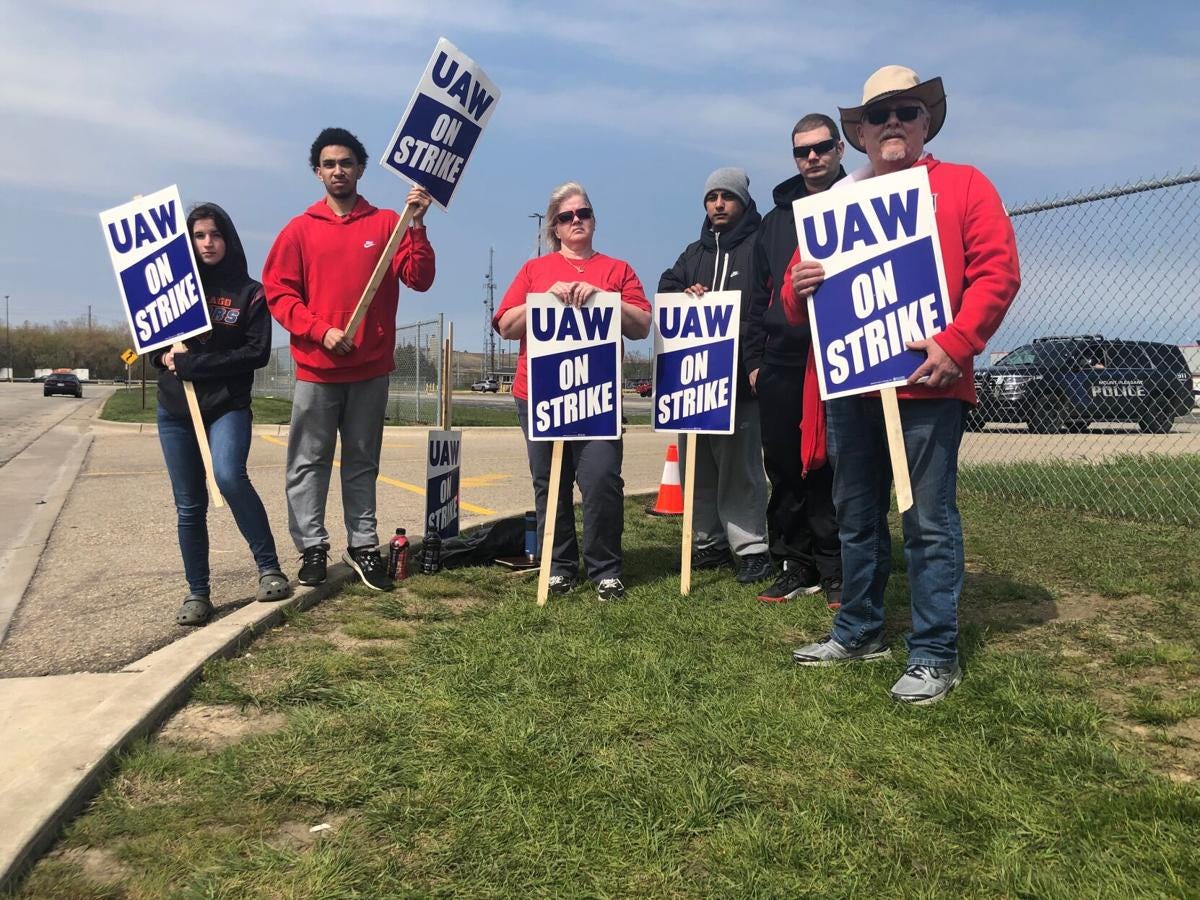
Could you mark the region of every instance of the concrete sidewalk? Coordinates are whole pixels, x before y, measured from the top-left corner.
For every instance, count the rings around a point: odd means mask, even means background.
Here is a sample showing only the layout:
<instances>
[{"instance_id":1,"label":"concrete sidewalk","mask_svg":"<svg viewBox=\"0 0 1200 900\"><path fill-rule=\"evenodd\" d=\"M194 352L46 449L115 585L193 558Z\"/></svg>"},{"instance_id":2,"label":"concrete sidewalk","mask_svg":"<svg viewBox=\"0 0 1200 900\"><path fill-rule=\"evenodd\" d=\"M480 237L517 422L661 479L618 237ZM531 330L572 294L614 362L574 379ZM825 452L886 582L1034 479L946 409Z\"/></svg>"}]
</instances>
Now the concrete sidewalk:
<instances>
[{"instance_id":1,"label":"concrete sidewalk","mask_svg":"<svg viewBox=\"0 0 1200 900\"><path fill-rule=\"evenodd\" d=\"M207 661L234 653L259 633L281 622L287 609L305 609L339 589L353 574L345 565L331 567L329 581L318 588L301 588L293 598L275 603L253 603L113 673L87 673L46 677L0 679L0 808L5 812L5 828L0 831L0 891L12 886L94 794L119 752L133 741L157 728L173 710L184 701Z\"/></svg>"}]
</instances>

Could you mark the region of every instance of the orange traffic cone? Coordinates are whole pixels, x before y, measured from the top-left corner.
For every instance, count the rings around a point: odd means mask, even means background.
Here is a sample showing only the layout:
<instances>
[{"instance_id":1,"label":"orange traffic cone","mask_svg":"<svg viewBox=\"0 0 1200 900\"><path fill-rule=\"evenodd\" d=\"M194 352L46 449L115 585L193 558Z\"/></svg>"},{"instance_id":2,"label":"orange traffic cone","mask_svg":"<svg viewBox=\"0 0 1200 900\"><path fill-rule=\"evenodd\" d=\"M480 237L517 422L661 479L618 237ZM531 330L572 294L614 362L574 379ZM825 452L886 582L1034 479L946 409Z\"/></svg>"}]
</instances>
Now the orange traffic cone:
<instances>
[{"instance_id":1,"label":"orange traffic cone","mask_svg":"<svg viewBox=\"0 0 1200 900\"><path fill-rule=\"evenodd\" d=\"M646 509L648 514L659 516L679 516L683 514L683 494L681 482L677 444L670 444L667 449L665 462L659 490L655 505Z\"/></svg>"}]
</instances>

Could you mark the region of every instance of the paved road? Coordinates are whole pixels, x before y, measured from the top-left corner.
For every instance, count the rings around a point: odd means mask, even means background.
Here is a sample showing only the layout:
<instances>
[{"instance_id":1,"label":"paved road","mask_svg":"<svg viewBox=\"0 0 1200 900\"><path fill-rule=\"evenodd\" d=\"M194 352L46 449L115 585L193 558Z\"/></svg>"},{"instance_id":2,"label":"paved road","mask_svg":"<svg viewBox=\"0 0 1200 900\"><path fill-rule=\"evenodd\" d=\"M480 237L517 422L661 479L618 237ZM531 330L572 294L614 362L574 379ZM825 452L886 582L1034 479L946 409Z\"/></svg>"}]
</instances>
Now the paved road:
<instances>
[{"instance_id":1,"label":"paved road","mask_svg":"<svg viewBox=\"0 0 1200 900\"><path fill-rule=\"evenodd\" d=\"M0 650L0 677L114 671L188 632L174 623L174 613L186 592L176 537L175 513L156 435L139 427L93 422L93 442ZM515 514L532 506L524 441L517 428L464 429L462 498L464 526L493 514ZM381 537L400 525L419 534L424 507L425 428L388 428L385 433L378 498ZM213 600L222 614L250 602L256 585L254 564L227 508L209 510ZM295 577L296 553L288 536L283 481L287 429L259 427L252 445L248 468L267 508L286 573ZM629 494L657 489L669 438L641 428L626 434L624 476ZM336 559L345 545L337 477L331 485L327 518Z\"/></svg>"},{"instance_id":2,"label":"paved road","mask_svg":"<svg viewBox=\"0 0 1200 900\"><path fill-rule=\"evenodd\" d=\"M42 383L0 382L0 466L4 465L57 423L83 409L92 410L97 404L89 401L106 398L113 388L84 385L84 401L61 395L44 398Z\"/></svg>"}]
</instances>

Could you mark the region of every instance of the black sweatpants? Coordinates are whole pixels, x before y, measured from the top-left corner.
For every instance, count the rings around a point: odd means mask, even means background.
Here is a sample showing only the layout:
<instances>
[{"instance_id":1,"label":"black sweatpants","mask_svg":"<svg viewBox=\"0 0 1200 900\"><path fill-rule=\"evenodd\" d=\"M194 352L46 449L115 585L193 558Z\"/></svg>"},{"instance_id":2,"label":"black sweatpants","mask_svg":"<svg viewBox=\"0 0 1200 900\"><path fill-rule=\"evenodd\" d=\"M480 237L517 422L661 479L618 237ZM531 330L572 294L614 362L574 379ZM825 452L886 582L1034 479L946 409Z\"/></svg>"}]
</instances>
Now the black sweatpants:
<instances>
[{"instance_id":1,"label":"black sweatpants","mask_svg":"<svg viewBox=\"0 0 1200 900\"><path fill-rule=\"evenodd\" d=\"M838 529L832 497L832 466L827 465L802 477L799 425L802 417L804 366L781 366L763 363L757 376L756 389L760 414L765 467L771 488L767 517L771 554L776 561L791 560L814 566L823 578L842 576Z\"/></svg>"}]
</instances>

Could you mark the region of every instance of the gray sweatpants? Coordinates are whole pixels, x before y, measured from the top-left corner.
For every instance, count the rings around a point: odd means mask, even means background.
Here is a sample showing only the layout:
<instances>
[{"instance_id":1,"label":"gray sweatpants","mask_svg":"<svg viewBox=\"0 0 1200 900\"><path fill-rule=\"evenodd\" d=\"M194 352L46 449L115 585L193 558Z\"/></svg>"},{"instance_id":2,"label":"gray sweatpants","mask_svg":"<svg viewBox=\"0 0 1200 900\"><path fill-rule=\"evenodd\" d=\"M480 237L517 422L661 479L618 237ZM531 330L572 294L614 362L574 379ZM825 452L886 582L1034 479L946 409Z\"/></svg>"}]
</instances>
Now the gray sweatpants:
<instances>
[{"instance_id":1,"label":"gray sweatpants","mask_svg":"<svg viewBox=\"0 0 1200 900\"><path fill-rule=\"evenodd\" d=\"M768 491L764 468L760 418L756 401L736 403L734 432L730 435L696 435L695 483L693 501L693 529L695 550L728 546L738 557L768 552L766 517ZM681 433L679 440L681 473L686 472L686 441Z\"/></svg>"},{"instance_id":2,"label":"gray sweatpants","mask_svg":"<svg viewBox=\"0 0 1200 900\"><path fill-rule=\"evenodd\" d=\"M621 475L623 440L564 441L562 466L555 532L552 547L551 574L576 578L579 564L579 547L576 536L573 504L574 484L578 483L582 497L583 519L583 559L588 579L598 583L601 579L622 577L622 540L624 509L624 483ZM543 544L553 447L553 441L528 441L529 432L526 400L515 399L520 423L526 440L537 515L539 552Z\"/></svg>"},{"instance_id":3,"label":"gray sweatpants","mask_svg":"<svg viewBox=\"0 0 1200 900\"><path fill-rule=\"evenodd\" d=\"M349 547L377 546L376 488L390 376L384 375L366 381L336 384L296 381L288 445L286 480L290 533L298 551L330 540L325 524L325 510L335 448L339 434L341 438L341 480L343 511Z\"/></svg>"}]
</instances>

